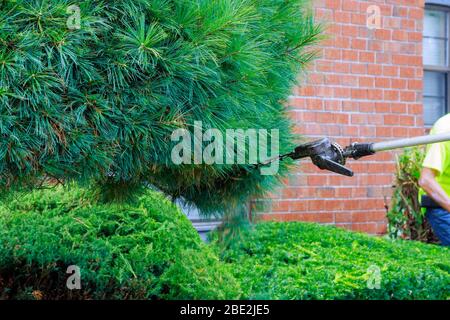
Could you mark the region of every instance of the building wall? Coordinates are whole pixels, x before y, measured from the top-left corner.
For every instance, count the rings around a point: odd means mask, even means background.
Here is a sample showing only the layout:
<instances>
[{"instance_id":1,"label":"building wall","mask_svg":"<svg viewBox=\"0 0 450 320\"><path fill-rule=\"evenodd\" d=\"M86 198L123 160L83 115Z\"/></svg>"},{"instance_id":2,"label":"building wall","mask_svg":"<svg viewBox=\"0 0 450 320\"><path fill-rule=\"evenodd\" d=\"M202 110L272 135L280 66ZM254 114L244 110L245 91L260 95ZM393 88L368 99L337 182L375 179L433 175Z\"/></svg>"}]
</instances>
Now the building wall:
<instances>
[{"instance_id":1,"label":"building wall","mask_svg":"<svg viewBox=\"0 0 450 320\"><path fill-rule=\"evenodd\" d=\"M317 20L325 22L327 38L321 45L318 59L309 68L306 83L294 90L289 102L293 119L297 125L296 130L307 138L330 137L343 145L358 141L369 142L424 134L422 98L423 77L422 54L422 35L424 8L424 0L313 0ZM355 177L349 178L326 172L321 172L308 162L302 162L298 171L293 173L285 182L286 186L266 199L257 200L267 204L259 216L264 220L289 221L293 220L312 221L336 225L352 230L378 234L386 232L386 204L392 191L395 167L395 155L391 153L382 153L366 160L350 161L348 166L355 171ZM372 30L367 27L368 6L377 5L381 11L381 27Z\"/></svg>"}]
</instances>

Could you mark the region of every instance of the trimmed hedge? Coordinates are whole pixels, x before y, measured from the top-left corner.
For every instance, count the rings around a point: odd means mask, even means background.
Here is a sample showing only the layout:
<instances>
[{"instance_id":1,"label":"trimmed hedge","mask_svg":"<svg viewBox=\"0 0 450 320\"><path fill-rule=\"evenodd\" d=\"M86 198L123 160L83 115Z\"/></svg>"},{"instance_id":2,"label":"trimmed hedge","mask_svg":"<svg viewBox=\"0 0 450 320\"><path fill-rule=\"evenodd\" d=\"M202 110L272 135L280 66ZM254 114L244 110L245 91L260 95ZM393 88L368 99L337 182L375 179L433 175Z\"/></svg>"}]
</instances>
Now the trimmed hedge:
<instances>
[{"instance_id":1,"label":"trimmed hedge","mask_svg":"<svg viewBox=\"0 0 450 320\"><path fill-rule=\"evenodd\" d=\"M258 223L253 231L248 230L243 233L240 240L232 243L227 249L221 252L222 258L231 265L235 276L240 280L244 298L253 299L450 299L450 249L411 241L393 241L345 231L337 228L301 223ZM368 289L375 284L377 267L380 272L381 280L379 289ZM217 243L216 250L224 250Z\"/></svg>"},{"instance_id":2,"label":"trimmed hedge","mask_svg":"<svg viewBox=\"0 0 450 320\"><path fill-rule=\"evenodd\" d=\"M201 240L189 221L180 211L160 194L150 191L139 199L139 205L112 204L104 205L93 202L88 191L80 188L63 189L59 187L47 190L34 191L30 193L15 194L15 199L5 200L0 208L0 299L213 299L230 299L239 297L239 286L227 268ZM69 265L78 265L81 270L81 290L67 290L66 282L70 274L65 274Z\"/></svg>"},{"instance_id":3,"label":"trimmed hedge","mask_svg":"<svg viewBox=\"0 0 450 320\"><path fill-rule=\"evenodd\" d=\"M203 244L187 218L172 204L159 193L149 191L139 199L139 204L99 204L93 201L90 191L75 186L68 190L60 188L15 194L15 198L4 200L0 208L0 299L265 299L450 299L450 249L411 241L388 240L350 232L335 228L303 223L260 223L251 228L241 230L238 237L226 247L216 242L209 246ZM66 271L71 264L81 268L81 290L67 290L66 283L69 276ZM368 282L372 281L370 271L372 267L379 268L381 275L380 289L369 289Z\"/></svg>"}]
</instances>

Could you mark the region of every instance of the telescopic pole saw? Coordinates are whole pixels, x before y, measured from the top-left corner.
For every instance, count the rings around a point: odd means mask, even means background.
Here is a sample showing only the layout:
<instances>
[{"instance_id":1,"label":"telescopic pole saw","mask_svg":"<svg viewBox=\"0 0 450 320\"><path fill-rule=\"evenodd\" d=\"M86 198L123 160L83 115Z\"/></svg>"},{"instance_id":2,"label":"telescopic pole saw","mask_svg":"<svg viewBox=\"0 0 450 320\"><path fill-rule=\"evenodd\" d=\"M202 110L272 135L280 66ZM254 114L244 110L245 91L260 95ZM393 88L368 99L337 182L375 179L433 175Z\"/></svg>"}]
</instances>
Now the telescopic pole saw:
<instances>
[{"instance_id":1,"label":"telescopic pole saw","mask_svg":"<svg viewBox=\"0 0 450 320\"><path fill-rule=\"evenodd\" d=\"M349 158L357 160L363 157L373 155L379 152L410 147L418 146L450 141L450 132L442 134L432 135L375 143L354 143L344 148L342 148L339 144L332 142L327 138L303 144L295 148L291 153L280 155L279 160L290 158L294 160L305 158L311 158L313 164L323 170L326 170L350 177L354 175L353 171L345 167L346 161ZM271 159L269 163L275 160L277 159Z\"/></svg>"}]
</instances>

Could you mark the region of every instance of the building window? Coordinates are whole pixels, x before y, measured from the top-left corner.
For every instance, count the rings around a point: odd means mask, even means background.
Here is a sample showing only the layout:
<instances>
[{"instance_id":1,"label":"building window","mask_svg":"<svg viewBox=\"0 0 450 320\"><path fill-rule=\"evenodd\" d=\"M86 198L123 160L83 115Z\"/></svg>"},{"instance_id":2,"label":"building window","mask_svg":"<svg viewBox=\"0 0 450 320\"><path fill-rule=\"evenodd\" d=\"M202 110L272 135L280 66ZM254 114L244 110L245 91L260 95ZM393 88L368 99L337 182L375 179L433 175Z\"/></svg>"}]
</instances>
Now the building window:
<instances>
[{"instance_id":1,"label":"building window","mask_svg":"<svg viewBox=\"0 0 450 320\"><path fill-rule=\"evenodd\" d=\"M450 19L450 10L443 7L430 6L426 8L425 12L423 42L423 61L425 70L424 75L424 119L425 125L430 126L434 124L437 120L448 112L448 94L450 66L449 61L449 41Z\"/></svg>"},{"instance_id":2,"label":"building window","mask_svg":"<svg viewBox=\"0 0 450 320\"><path fill-rule=\"evenodd\" d=\"M202 217L198 209L192 204L188 205L183 199L180 198L175 201L176 205L180 208L182 212L186 215L193 225L193 226L197 231L202 239L206 242L208 239L208 233L216 229L222 222L222 220L218 218L219 214L215 215L211 217Z\"/></svg>"}]
</instances>

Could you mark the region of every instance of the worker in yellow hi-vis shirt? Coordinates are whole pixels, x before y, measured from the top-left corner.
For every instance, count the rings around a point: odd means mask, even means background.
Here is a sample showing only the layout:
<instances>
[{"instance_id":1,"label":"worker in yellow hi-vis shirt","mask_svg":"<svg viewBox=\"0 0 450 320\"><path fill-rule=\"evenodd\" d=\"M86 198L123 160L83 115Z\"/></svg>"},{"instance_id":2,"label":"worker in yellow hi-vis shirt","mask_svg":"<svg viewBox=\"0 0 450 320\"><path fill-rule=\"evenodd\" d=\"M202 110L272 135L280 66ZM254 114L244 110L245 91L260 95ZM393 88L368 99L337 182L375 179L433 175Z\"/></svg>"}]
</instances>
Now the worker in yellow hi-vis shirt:
<instances>
[{"instance_id":1,"label":"worker in yellow hi-vis shirt","mask_svg":"<svg viewBox=\"0 0 450 320\"><path fill-rule=\"evenodd\" d=\"M428 147L419 183L426 195L422 196L422 206L426 208L426 216L432 228L442 245L446 246L450 246L450 141L431 145ZM450 132L450 113L436 121L430 134L437 134Z\"/></svg>"}]
</instances>

